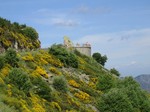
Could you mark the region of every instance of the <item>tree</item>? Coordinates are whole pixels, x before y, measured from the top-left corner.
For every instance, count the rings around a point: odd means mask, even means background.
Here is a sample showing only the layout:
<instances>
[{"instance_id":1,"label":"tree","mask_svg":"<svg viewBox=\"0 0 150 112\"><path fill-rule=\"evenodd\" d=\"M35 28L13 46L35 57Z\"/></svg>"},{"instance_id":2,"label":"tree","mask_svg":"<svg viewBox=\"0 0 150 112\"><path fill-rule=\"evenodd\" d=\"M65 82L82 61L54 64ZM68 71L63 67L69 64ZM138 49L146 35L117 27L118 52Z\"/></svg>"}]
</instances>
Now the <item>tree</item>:
<instances>
[{"instance_id":1,"label":"tree","mask_svg":"<svg viewBox=\"0 0 150 112\"><path fill-rule=\"evenodd\" d=\"M30 38L32 40L37 40L38 38L38 34L34 28L30 27L25 27L27 28L22 29L22 33L26 36Z\"/></svg>"},{"instance_id":2,"label":"tree","mask_svg":"<svg viewBox=\"0 0 150 112\"><path fill-rule=\"evenodd\" d=\"M92 57L99 63L103 66L104 66L107 60L108 59L106 55L102 56L101 54L97 52L98 53L93 53Z\"/></svg>"},{"instance_id":3,"label":"tree","mask_svg":"<svg viewBox=\"0 0 150 112\"><path fill-rule=\"evenodd\" d=\"M97 102L97 108L98 108L100 112L133 112L133 108L132 105L129 100L126 94L124 94L124 92L119 89L115 88L113 89L112 89L107 93L103 94L99 100Z\"/></svg>"},{"instance_id":4,"label":"tree","mask_svg":"<svg viewBox=\"0 0 150 112\"><path fill-rule=\"evenodd\" d=\"M118 72L115 68L111 68L113 69L110 69L110 72L115 75L119 77L120 75L119 70Z\"/></svg>"}]
</instances>

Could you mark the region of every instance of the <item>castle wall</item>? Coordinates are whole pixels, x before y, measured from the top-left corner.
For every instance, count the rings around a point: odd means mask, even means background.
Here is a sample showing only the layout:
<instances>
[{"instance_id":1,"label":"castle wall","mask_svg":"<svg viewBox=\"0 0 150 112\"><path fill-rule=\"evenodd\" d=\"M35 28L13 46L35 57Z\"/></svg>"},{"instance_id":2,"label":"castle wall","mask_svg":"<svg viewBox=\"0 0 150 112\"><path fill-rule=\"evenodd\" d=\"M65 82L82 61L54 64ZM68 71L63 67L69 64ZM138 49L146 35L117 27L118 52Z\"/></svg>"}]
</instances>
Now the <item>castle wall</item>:
<instances>
[{"instance_id":1,"label":"castle wall","mask_svg":"<svg viewBox=\"0 0 150 112\"><path fill-rule=\"evenodd\" d=\"M86 46L88 47L81 46L83 47L75 47L75 49L79 51L81 53L87 56L91 56L91 47L89 46L90 47Z\"/></svg>"}]
</instances>

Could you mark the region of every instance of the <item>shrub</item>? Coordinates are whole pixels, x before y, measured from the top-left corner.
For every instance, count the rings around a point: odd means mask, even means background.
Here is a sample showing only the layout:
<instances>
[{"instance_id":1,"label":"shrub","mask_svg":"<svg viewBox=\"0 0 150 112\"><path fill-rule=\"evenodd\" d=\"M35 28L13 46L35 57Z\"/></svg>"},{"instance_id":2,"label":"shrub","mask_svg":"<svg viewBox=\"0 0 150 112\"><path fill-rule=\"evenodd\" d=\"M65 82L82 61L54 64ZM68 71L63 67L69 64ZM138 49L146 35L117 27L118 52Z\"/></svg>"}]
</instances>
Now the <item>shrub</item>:
<instances>
[{"instance_id":1,"label":"shrub","mask_svg":"<svg viewBox=\"0 0 150 112\"><path fill-rule=\"evenodd\" d=\"M10 72L8 76L9 80L9 83L11 83L15 85L19 90L23 90L24 92L28 93L31 87L32 87L29 76L28 75L28 74L21 69L19 68L13 68Z\"/></svg>"},{"instance_id":2,"label":"shrub","mask_svg":"<svg viewBox=\"0 0 150 112\"><path fill-rule=\"evenodd\" d=\"M49 53L54 55L55 56L66 66L70 66L76 68L78 68L78 61L76 55L68 51L66 50L68 49L64 49L66 48L61 45L54 45L50 48L49 49Z\"/></svg>"},{"instance_id":3,"label":"shrub","mask_svg":"<svg viewBox=\"0 0 150 112\"><path fill-rule=\"evenodd\" d=\"M133 112L133 108L131 103L130 102L128 98L125 93L121 90L117 89L111 89L109 92L103 95L102 96L97 102L97 108L98 108L100 112Z\"/></svg>"},{"instance_id":4,"label":"shrub","mask_svg":"<svg viewBox=\"0 0 150 112\"><path fill-rule=\"evenodd\" d=\"M79 84L74 80L69 80L68 82L70 86L72 86L76 88L80 87L79 86Z\"/></svg>"},{"instance_id":5,"label":"shrub","mask_svg":"<svg viewBox=\"0 0 150 112\"><path fill-rule=\"evenodd\" d=\"M114 80L112 75L106 74L101 74L98 79L96 86L97 89L102 91L106 91L110 89L114 86Z\"/></svg>"},{"instance_id":6,"label":"shrub","mask_svg":"<svg viewBox=\"0 0 150 112\"><path fill-rule=\"evenodd\" d=\"M54 73L58 75L61 75L61 72L59 71L54 67L50 67L49 70Z\"/></svg>"},{"instance_id":7,"label":"shrub","mask_svg":"<svg viewBox=\"0 0 150 112\"><path fill-rule=\"evenodd\" d=\"M63 92L67 92L68 89L66 79L65 81L64 77L60 76L62 77L55 77L53 81L53 85L56 90Z\"/></svg>"},{"instance_id":8,"label":"shrub","mask_svg":"<svg viewBox=\"0 0 150 112\"><path fill-rule=\"evenodd\" d=\"M41 97L49 101L51 101L52 97L51 93L51 89L47 82L46 82L40 77L32 77L32 84L34 85L33 89L35 93L36 93Z\"/></svg>"},{"instance_id":9,"label":"shrub","mask_svg":"<svg viewBox=\"0 0 150 112\"><path fill-rule=\"evenodd\" d=\"M119 77L120 75L119 71L114 68L110 69L110 72L115 75Z\"/></svg>"},{"instance_id":10,"label":"shrub","mask_svg":"<svg viewBox=\"0 0 150 112\"><path fill-rule=\"evenodd\" d=\"M5 63L4 57L2 56L0 56L0 69L2 69Z\"/></svg>"},{"instance_id":11,"label":"shrub","mask_svg":"<svg viewBox=\"0 0 150 112\"><path fill-rule=\"evenodd\" d=\"M15 50L11 48L7 50L5 55L6 63L10 64L12 67L17 67L18 65L19 57L18 59L17 54Z\"/></svg>"}]
</instances>

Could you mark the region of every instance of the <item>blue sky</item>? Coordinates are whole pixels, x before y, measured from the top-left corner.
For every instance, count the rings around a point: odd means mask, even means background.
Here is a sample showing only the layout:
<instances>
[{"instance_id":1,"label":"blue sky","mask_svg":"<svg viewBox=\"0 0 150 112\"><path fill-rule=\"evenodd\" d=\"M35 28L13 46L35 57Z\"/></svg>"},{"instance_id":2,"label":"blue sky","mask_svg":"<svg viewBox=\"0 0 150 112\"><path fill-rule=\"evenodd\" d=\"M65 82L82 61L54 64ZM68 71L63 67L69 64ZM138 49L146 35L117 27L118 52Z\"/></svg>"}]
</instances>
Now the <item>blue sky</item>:
<instances>
[{"instance_id":1,"label":"blue sky","mask_svg":"<svg viewBox=\"0 0 150 112\"><path fill-rule=\"evenodd\" d=\"M74 43L84 43L89 42L92 46L92 52L99 52L103 55L106 54L108 58L108 62L107 62L105 67L109 69L114 67L119 70L123 77L129 75L136 76L142 74L150 74L150 12L150 0L0 0L0 16L9 20L30 26L34 27L39 33L39 38L42 44L42 47L48 47L55 43L63 43L63 38L66 34Z\"/></svg>"}]
</instances>

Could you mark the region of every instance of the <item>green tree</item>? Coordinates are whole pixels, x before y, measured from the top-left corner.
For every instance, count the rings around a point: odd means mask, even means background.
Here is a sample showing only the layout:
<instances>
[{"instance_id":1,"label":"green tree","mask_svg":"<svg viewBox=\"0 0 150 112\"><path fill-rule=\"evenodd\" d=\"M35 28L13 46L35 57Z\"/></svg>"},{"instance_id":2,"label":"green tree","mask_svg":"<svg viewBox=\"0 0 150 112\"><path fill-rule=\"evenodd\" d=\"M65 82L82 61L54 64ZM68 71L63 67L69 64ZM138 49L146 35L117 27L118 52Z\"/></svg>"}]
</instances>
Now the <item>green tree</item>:
<instances>
[{"instance_id":1,"label":"green tree","mask_svg":"<svg viewBox=\"0 0 150 112\"><path fill-rule=\"evenodd\" d=\"M113 88L115 89L111 89L108 93L103 94L99 100L97 102L97 107L100 112L133 112L133 108L131 103L126 94L124 94L124 92L119 89Z\"/></svg>"},{"instance_id":2,"label":"green tree","mask_svg":"<svg viewBox=\"0 0 150 112\"><path fill-rule=\"evenodd\" d=\"M37 40L38 38L38 34L34 28L30 27L24 27L26 28L22 29L22 33L28 37L32 40Z\"/></svg>"},{"instance_id":3,"label":"green tree","mask_svg":"<svg viewBox=\"0 0 150 112\"><path fill-rule=\"evenodd\" d=\"M120 75L119 71L114 68L110 69L110 72L115 75L119 77Z\"/></svg>"},{"instance_id":4,"label":"green tree","mask_svg":"<svg viewBox=\"0 0 150 112\"><path fill-rule=\"evenodd\" d=\"M148 94L141 90L141 89L140 85L131 77L125 77L124 79L120 80L118 84L117 85L119 89L123 89L121 90L126 94L132 105L135 111L138 111L136 110L143 112L149 112L150 108L150 100L147 95Z\"/></svg>"},{"instance_id":5,"label":"green tree","mask_svg":"<svg viewBox=\"0 0 150 112\"><path fill-rule=\"evenodd\" d=\"M104 66L107 61L107 59L108 59L106 55L103 56L99 53L93 53L92 57L99 63L103 66Z\"/></svg>"},{"instance_id":6,"label":"green tree","mask_svg":"<svg viewBox=\"0 0 150 112\"><path fill-rule=\"evenodd\" d=\"M4 56L6 63L10 64L12 67L17 67L18 65L19 57L18 59L17 54L15 50L11 48L7 50L5 56Z\"/></svg>"},{"instance_id":7,"label":"green tree","mask_svg":"<svg viewBox=\"0 0 150 112\"><path fill-rule=\"evenodd\" d=\"M9 80L9 83L11 83L16 86L19 90L22 90L26 93L28 93L32 86L31 81L30 83L30 79L27 73L22 70L23 69L17 68L13 68L10 72L8 76Z\"/></svg>"},{"instance_id":8,"label":"green tree","mask_svg":"<svg viewBox=\"0 0 150 112\"><path fill-rule=\"evenodd\" d=\"M60 76L61 77L55 77L53 81L53 87L57 90L63 92L67 92L68 88L66 80L65 81L64 77Z\"/></svg>"}]
</instances>

